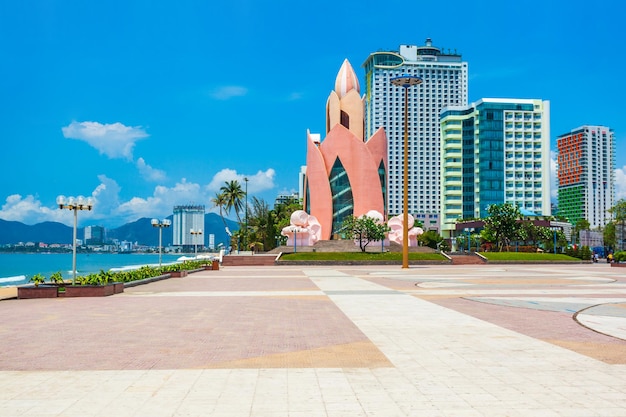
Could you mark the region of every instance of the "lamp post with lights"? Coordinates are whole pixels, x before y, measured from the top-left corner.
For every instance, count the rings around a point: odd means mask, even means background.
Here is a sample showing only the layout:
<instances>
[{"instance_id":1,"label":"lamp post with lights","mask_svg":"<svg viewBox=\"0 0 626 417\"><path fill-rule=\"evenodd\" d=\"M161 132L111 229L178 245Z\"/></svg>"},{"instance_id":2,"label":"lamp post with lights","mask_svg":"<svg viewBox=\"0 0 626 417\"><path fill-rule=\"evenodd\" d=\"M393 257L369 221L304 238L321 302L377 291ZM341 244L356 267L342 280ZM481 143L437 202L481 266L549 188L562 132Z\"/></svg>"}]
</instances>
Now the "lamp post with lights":
<instances>
[{"instance_id":1,"label":"lamp post with lights","mask_svg":"<svg viewBox=\"0 0 626 417\"><path fill-rule=\"evenodd\" d=\"M152 226L158 228L159 230L159 267L163 266L162 265L162 232L163 228L165 228L170 227L171 223L172 222L168 219L164 219L160 221L157 219L152 219L151 222Z\"/></svg>"},{"instance_id":2,"label":"lamp post with lights","mask_svg":"<svg viewBox=\"0 0 626 417\"><path fill-rule=\"evenodd\" d=\"M198 230L190 229L190 233L193 237L194 245L194 255L197 256L197 236L203 234L203 232L202 230Z\"/></svg>"},{"instance_id":3,"label":"lamp post with lights","mask_svg":"<svg viewBox=\"0 0 626 417\"><path fill-rule=\"evenodd\" d=\"M72 197L67 197L60 195L56 198L56 202L60 209L66 209L74 211L73 240L73 253L72 270L73 272L72 285L75 285L77 267L76 269L76 252L77 230L77 212L80 210L92 210L93 206L93 200L91 197L85 198L84 196Z\"/></svg>"},{"instance_id":4,"label":"lamp post with lights","mask_svg":"<svg viewBox=\"0 0 626 417\"><path fill-rule=\"evenodd\" d=\"M422 78L406 74L390 79L391 84L404 88L405 103L404 120L404 160L403 183L403 255L402 268L409 268L408 254L409 252L408 247L409 243L408 236L408 88L412 86L418 85L423 82Z\"/></svg>"}]
</instances>

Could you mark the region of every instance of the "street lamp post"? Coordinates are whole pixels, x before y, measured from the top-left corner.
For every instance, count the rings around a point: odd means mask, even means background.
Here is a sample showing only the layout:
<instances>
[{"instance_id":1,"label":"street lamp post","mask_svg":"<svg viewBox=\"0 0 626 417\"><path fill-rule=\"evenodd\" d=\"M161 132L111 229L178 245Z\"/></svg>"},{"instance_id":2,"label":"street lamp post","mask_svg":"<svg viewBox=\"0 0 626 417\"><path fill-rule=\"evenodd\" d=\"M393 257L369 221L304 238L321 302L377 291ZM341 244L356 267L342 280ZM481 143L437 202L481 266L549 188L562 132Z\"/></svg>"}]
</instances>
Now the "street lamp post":
<instances>
[{"instance_id":1,"label":"street lamp post","mask_svg":"<svg viewBox=\"0 0 626 417\"><path fill-rule=\"evenodd\" d=\"M245 229L244 242L244 246L245 250L247 250L248 238L248 181L249 181L247 177L244 177L245 185Z\"/></svg>"},{"instance_id":2,"label":"street lamp post","mask_svg":"<svg viewBox=\"0 0 626 417\"><path fill-rule=\"evenodd\" d=\"M194 245L194 254L197 258L197 236L203 234L202 230L198 230L190 229L190 233L193 237Z\"/></svg>"},{"instance_id":3,"label":"street lamp post","mask_svg":"<svg viewBox=\"0 0 626 417\"><path fill-rule=\"evenodd\" d=\"M72 197L67 197L60 195L56 198L56 202L60 209L66 209L74 211L73 238L73 251L72 270L73 272L72 285L75 285L77 267L76 269L76 252L77 230L77 214L78 210L92 210L93 206L93 201L91 197L85 198L84 196Z\"/></svg>"},{"instance_id":4,"label":"street lamp post","mask_svg":"<svg viewBox=\"0 0 626 417\"><path fill-rule=\"evenodd\" d=\"M405 108L404 117L404 155L403 192L403 257L402 268L409 268L408 255L408 246L409 242L408 237L408 88L422 83L422 78L405 74L404 75L396 77L390 79L391 84L404 88L405 96L404 104Z\"/></svg>"},{"instance_id":5,"label":"street lamp post","mask_svg":"<svg viewBox=\"0 0 626 417\"><path fill-rule=\"evenodd\" d=\"M157 219L152 219L151 222L152 226L158 228L159 230L159 267L163 266L162 265L162 229L165 228L170 227L171 223L172 222L168 219L164 219L160 221Z\"/></svg>"}]
</instances>

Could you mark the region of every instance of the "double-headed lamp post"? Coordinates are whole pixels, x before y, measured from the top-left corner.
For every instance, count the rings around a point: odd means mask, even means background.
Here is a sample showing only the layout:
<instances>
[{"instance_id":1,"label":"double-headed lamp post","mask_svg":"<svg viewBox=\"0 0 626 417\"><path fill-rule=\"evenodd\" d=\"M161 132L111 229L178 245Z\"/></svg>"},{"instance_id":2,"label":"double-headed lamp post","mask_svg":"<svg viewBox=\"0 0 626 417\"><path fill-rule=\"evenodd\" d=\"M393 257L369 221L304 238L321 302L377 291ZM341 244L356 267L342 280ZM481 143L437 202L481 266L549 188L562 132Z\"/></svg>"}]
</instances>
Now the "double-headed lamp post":
<instances>
[{"instance_id":1,"label":"double-headed lamp post","mask_svg":"<svg viewBox=\"0 0 626 417\"><path fill-rule=\"evenodd\" d=\"M197 255L197 236L203 234L203 231L201 230L190 229L190 233L193 237L194 245L194 253L196 257Z\"/></svg>"},{"instance_id":2,"label":"double-headed lamp post","mask_svg":"<svg viewBox=\"0 0 626 417\"><path fill-rule=\"evenodd\" d=\"M409 244L408 235L408 148L408 88L422 83L422 78L415 76L404 74L390 79L391 84L404 88L405 96L404 104L405 108L404 117L404 160L403 183L403 255L402 268L409 268L408 251Z\"/></svg>"},{"instance_id":3,"label":"double-headed lamp post","mask_svg":"<svg viewBox=\"0 0 626 417\"><path fill-rule=\"evenodd\" d=\"M92 210L93 206L93 201L91 197L85 198L84 196L72 197L67 197L60 195L56 198L56 202L60 209L66 209L74 211L73 240L73 256L72 267L73 275L72 284L75 285L77 267L76 269L76 253L77 231L77 212L80 210Z\"/></svg>"},{"instance_id":4,"label":"double-headed lamp post","mask_svg":"<svg viewBox=\"0 0 626 417\"><path fill-rule=\"evenodd\" d=\"M172 222L168 219L159 220L157 219L153 219L152 218L151 223L153 227L157 227L159 230L159 267L163 266L162 265L162 232L163 228L165 228L170 227L171 223Z\"/></svg>"}]
</instances>

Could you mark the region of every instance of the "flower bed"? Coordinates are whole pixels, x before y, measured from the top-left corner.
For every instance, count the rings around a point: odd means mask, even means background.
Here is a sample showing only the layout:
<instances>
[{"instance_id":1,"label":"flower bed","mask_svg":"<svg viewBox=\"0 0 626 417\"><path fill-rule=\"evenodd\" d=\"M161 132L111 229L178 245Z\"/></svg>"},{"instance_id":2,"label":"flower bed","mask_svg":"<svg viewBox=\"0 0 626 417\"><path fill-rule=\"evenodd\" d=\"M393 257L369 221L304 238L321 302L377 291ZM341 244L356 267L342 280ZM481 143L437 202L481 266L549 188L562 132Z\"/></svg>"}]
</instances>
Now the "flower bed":
<instances>
[{"instance_id":1,"label":"flower bed","mask_svg":"<svg viewBox=\"0 0 626 417\"><path fill-rule=\"evenodd\" d=\"M48 282L41 274L37 274L31 278L32 285L18 287L18 298L22 299L29 298L82 297L93 297L108 296L124 292L124 284L134 285L131 283L144 282L150 282L156 278L161 279L167 277L185 277L191 271L203 270L207 265L207 261L187 261L182 263L158 267L145 266L135 270L115 272L107 271L76 277L75 284L63 280L60 272L52 274ZM215 269L215 262L209 264L210 268Z\"/></svg>"}]
</instances>

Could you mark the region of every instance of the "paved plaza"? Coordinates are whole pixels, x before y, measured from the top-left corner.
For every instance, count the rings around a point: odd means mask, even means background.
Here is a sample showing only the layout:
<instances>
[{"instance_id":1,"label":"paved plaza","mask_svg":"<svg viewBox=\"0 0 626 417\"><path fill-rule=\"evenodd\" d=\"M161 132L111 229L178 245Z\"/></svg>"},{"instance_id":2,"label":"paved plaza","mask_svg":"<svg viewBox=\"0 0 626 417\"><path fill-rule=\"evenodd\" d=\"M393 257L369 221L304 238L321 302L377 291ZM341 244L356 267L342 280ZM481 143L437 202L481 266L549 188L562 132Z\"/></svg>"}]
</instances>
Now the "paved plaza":
<instances>
[{"instance_id":1,"label":"paved plaza","mask_svg":"<svg viewBox=\"0 0 626 417\"><path fill-rule=\"evenodd\" d=\"M405 271L398 266L254 267L228 267L125 289L123 294L101 298L67 298L0 301L0 416L51 416L55 417L286 416L296 417L405 416L626 416L626 268L611 268L606 264L528 265L413 266Z\"/></svg>"}]
</instances>

